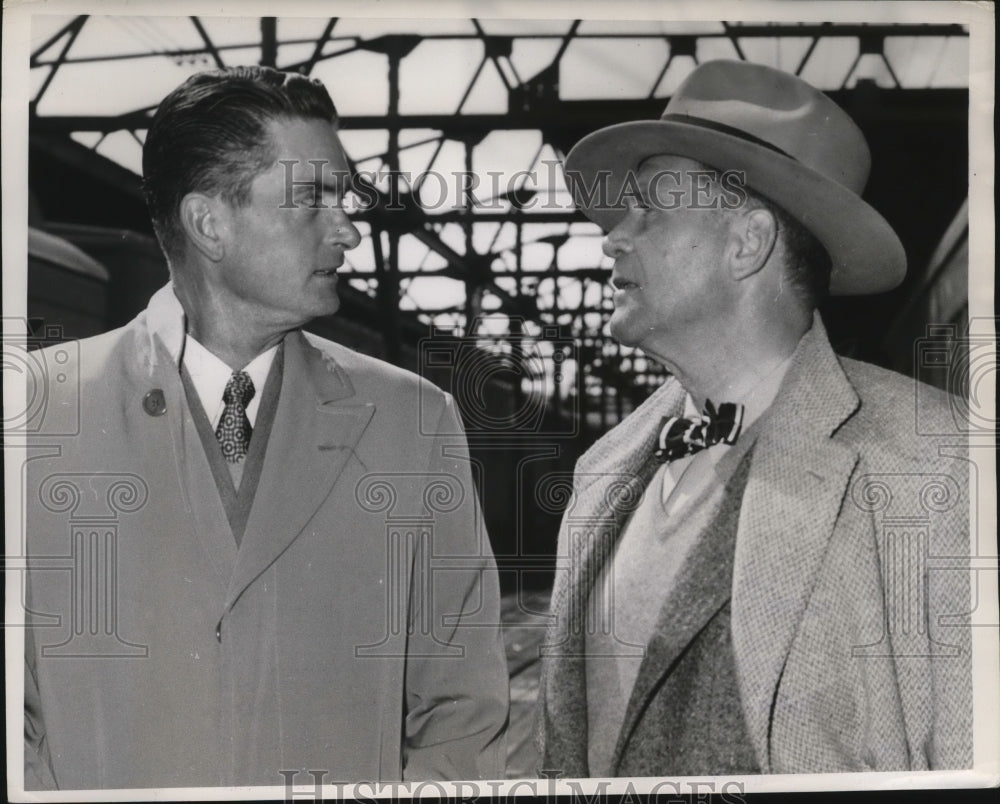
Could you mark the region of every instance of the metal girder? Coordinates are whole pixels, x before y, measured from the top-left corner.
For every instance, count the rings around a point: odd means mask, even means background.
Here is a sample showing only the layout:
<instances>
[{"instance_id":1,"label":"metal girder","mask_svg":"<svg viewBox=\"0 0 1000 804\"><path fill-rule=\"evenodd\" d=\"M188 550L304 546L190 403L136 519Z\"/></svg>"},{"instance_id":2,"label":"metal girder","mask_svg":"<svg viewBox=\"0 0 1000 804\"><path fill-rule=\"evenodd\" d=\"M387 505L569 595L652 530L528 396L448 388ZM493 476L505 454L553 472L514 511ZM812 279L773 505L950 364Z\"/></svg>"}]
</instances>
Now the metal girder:
<instances>
[{"instance_id":1,"label":"metal girder","mask_svg":"<svg viewBox=\"0 0 1000 804\"><path fill-rule=\"evenodd\" d=\"M212 41L203 25L197 16L192 16L190 18L198 33L205 44L205 49L207 53L211 55L216 64L217 68L224 69L225 65L218 50Z\"/></svg>"},{"instance_id":2,"label":"metal girder","mask_svg":"<svg viewBox=\"0 0 1000 804\"><path fill-rule=\"evenodd\" d=\"M77 16L59 35L68 32L67 39L51 69L32 101L32 108L37 108L37 104L42 98L54 79L59 69L65 62L68 52L82 29L87 19L87 16Z\"/></svg>"},{"instance_id":3,"label":"metal girder","mask_svg":"<svg viewBox=\"0 0 1000 804\"><path fill-rule=\"evenodd\" d=\"M492 61L508 93L512 88L498 61L501 53L509 57L512 49L512 39L507 37L488 37L477 19L473 19L472 22L479 38L483 41L485 57ZM497 41L505 42L505 47L497 47ZM471 84L469 90L471 91Z\"/></svg>"},{"instance_id":4,"label":"metal girder","mask_svg":"<svg viewBox=\"0 0 1000 804\"><path fill-rule=\"evenodd\" d=\"M205 47L157 51L164 58L209 54L221 68L226 52L259 46L261 63L310 74L319 63L358 51L384 55L388 63L389 103L386 115L351 115L341 118L342 129L388 129L389 137L384 160L390 172L399 169L400 132L406 128L439 131L430 164L432 170L447 141L465 142L469 161L471 147L493 131L530 130L540 132L542 143L563 154L585 133L620 121L658 118L667 99L655 95L675 55L697 59L699 42L728 39L737 57L746 59L747 40L793 38L809 40L795 72L802 73L822 40L829 37L857 38L860 50L844 82L849 81L863 55L882 55L886 37L964 37L969 34L963 25L721 24L717 30L685 33L682 28L651 26L646 33L580 33L580 21L571 22L562 33L489 34L489 23L474 19L468 33L417 36L401 32L371 37L333 36L337 17L318 23L319 37L279 40L275 18L261 18L260 40L214 44L197 16L191 18ZM583 222L585 218L575 209L548 208L525 187L503 193L510 208L467 207L438 213L419 206L421 178L395 205L395 196L381 195L375 207L352 216L370 225L375 272L343 271L344 279L377 280L378 292L367 311L379 316L391 360L416 318L398 310L400 281L423 276L442 276L464 281L471 304L420 309L425 316L447 313L470 316L484 290L500 301L500 311L512 316L510 333L497 337L517 340L516 317L547 326L562 317L571 315L575 334L580 335L580 371L600 393L588 403L608 416L612 403L622 415L623 398L642 396L641 379L623 378L618 361L621 351L583 316L596 313L605 325L611 310L606 287L596 307L583 304L593 296L592 283L606 284L610 270L597 267L562 269L554 257L547 271L524 271L522 225ZM670 49L648 99L567 101L558 97L560 62L573 42L613 39L666 40ZM483 55L469 62L461 81L469 80L454 111L446 114L399 114L400 64L420 43L481 42ZM872 92L877 92L880 115L897 122L922 120L931 108L938 121L958 123L968 112L960 89L877 89L869 87L827 93L862 122L883 119L870 113ZM153 107L111 116L39 116L33 107L30 122L32 136L64 139L69 132L91 131L106 134L148 128ZM102 56L72 56L70 48L88 18L76 17L51 36L32 55L31 66L52 68L37 96L42 97L58 69L70 64L101 61ZM492 271L499 226L485 255L472 248L473 224L509 223L517 227L512 270ZM466 114L462 113L487 64L495 68L508 93L508 110L502 114ZM517 41L558 41L557 53L542 70L522 79L510 57ZM444 269L399 272L399 239L407 233L448 262ZM435 226L450 223L462 224L466 239L464 255L445 244ZM306 60L281 64L279 44L303 44ZM551 307L539 308L536 283L553 280ZM150 53L108 55L105 60L123 61L149 57ZM70 33L57 56L43 59L42 55ZM898 87L900 81L887 60L886 67ZM539 152L529 169L542 169Z\"/></svg>"},{"instance_id":5,"label":"metal girder","mask_svg":"<svg viewBox=\"0 0 1000 804\"><path fill-rule=\"evenodd\" d=\"M309 59L298 67L298 71L305 75L309 75L312 69L322 56L322 52L333 31L338 19L337 17L331 17L326 25L320 37L316 40L316 44L313 52Z\"/></svg>"},{"instance_id":6,"label":"metal girder","mask_svg":"<svg viewBox=\"0 0 1000 804\"><path fill-rule=\"evenodd\" d=\"M565 137L576 137L595 129L627 120L658 118L665 102L664 98L640 99L589 101L559 101L546 110L535 109L525 113L451 115L421 114L387 116L383 115L346 115L340 118L341 130L394 128L399 129L439 129L445 139L463 140L469 137L481 137L495 130L541 130L554 146L562 147ZM82 132L93 131L107 133L130 128L147 128L151 109L143 109L116 115L33 115L29 121L32 132ZM947 111L954 105L950 100L966 93L964 89L894 89L878 89L881 103L901 110L937 108ZM852 90L833 90L827 93L836 101L846 99Z\"/></svg>"},{"instance_id":7,"label":"metal girder","mask_svg":"<svg viewBox=\"0 0 1000 804\"><path fill-rule=\"evenodd\" d=\"M43 62L38 59L39 55L43 53L57 41L69 32L71 36L75 36L74 31L78 33L80 29L87 19L87 15L81 15L76 17L66 25L61 28L41 45L33 51L29 63L30 67L50 65L55 65L58 63L65 63L65 58L58 58L53 62ZM63 57L65 57L65 51L69 48L64 48Z\"/></svg>"},{"instance_id":8,"label":"metal girder","mask_svg":"<svg viewBox=\"0 0 1000 804\"><path fill-rule=\"evenodd\" d=\"M261 31L261 42L260 46L261 54L260 65L275 68L277 65L277 53L278 49L277 34L277 20L273 17L262 17L260 21Z\"/></svg>"},{"instance_id":9,"label":"metal girder","mask_svg":"<svg viewBox=\"0 0 1000 804\"><path fill-rule=\"evenodd\" d=\"M489 269L489 264L496 255L461 255L445 244L435 232L424 227L420 227L408 233L448 261L450 270L443 272L435 270L434 274L468 281L487 290L501 301L501 308L508 313L537 321L538 309L534 301L518 294L511 293L496 284L495 277Z\"/></svg>"}]
</instances>

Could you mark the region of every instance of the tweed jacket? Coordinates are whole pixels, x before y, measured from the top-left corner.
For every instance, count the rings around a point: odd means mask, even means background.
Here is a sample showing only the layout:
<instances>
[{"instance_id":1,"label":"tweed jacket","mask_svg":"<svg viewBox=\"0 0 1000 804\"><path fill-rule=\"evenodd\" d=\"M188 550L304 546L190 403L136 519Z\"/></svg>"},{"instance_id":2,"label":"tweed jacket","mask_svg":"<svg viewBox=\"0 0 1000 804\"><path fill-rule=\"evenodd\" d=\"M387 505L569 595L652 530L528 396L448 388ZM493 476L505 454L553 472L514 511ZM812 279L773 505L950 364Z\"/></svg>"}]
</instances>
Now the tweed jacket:
<instances>
[{"instance_id":1,"label":"tweed jacket","mask_svg":"<svg viewBox=\"0 0 1000 804\"><path fill-rule=\"evenodd\" d=\"M496 571L471 478L464 436L451 397L414 375L298 330L285 336L283 378L259 480L241 543L237 546L182 387L177 358L183 336L183 315L170 287L163 289L149 303L175 307L170 330L153 335L145 312L126 327L61 350L77 356L59 367L65 383L50 382L45 418L27 465L28 624L26 644L26 786L68 789L284 784L295 770L294 784L314 784L316 770L326 782L502 777L508 696Z\"/></svg>"},{"instance_id":2,"label":"tweed jacket","mask_svg":"<svg viewBox=\"0 0 1000 804\"><path fill-rule=\"evenodd\" d=\"M731 590L731 635L742 713L758 766L764 774L964 768L972 765L972 725L969 573L960 560L970 554L968 447L952 420L948 396L923 386L917 396L914 380L862 363L835 356L818 315L799 344L779 395L769 411L755 443L739 515ZM582 456L577 465L573 499L561 527L551 624L544 649L537 737L542 769L578 778L588 776L586 694L578 591L595 577L588 558L607 515L611 487L636 473L652 447L661 415L680 412L685 392L673 378ZM657 750L657 724L642 720L665 707L651 703L666 688L661 682L698 628L689 627L678 645L669 633L655 635L637 677L612 766L650 768L649 756L668 751L666 734ZM943 559L958 559L956 572L933 567ZM661 768L690 773L665 757ZM630 742L631 734L642 734L642 746Z\"/></svg>"}]
</instances>

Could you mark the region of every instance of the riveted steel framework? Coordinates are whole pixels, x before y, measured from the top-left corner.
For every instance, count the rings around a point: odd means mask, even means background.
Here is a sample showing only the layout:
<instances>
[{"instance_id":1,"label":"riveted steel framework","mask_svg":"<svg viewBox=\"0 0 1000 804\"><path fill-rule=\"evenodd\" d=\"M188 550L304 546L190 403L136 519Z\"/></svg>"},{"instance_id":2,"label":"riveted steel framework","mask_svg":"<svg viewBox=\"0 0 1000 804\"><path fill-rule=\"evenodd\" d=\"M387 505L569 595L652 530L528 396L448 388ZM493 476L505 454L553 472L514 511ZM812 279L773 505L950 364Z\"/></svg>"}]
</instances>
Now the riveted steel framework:
<instances>
[{"instance_id":1,"label":"riveted steel framework","mask_svg":"<svg viewBox=\"0 0 1000 804\"><path fill-rule=\"evenodd\" d=\"M218 23L206 17L173 21L191 31L191 39L169 33L159 18L120 18L139 46L77 53L77 44L95 18L79 15L50 33L33 49L30 65L37 84L30 107L32 132L70 134L99 151L108 138L124 131L140 145L158 96L137 108L111 114L61 114L49 100L60 73L94 62L119 65L123 71L151 56L200 69L253 62L314 76L343 64L344 81L351 81L349 57L361 53L383 65L385 113L343 113L341 125L355 169L372 177L366 186L378 202L356 215L366 239L355 258L350 255L344 278L375 301L386 357L398 362L414 320L475 337L482 347L521 359L527 346L541 357L523 383L559 401L571 395L595 433L622 417L660 381L663 371L640 354L622 349L604 333L614 304L608 284L610 266L599 250L600 231L571 207L561 178L552 166L584 133L621 120L658 117L673 87L700 61L721 56L773 63L816 81L809 71L822 61L822 87L841 99L878 81L883 99L936 91L933 72L903 69L914 47L945 48L967 41L967 31L959 25L720 24L598 27L579 20L554 25L496 25L493 21L465 20L463 30L415 34L399 23L365 36L339 18L315 20L315 34L302 36L302 23L285 36L282 19L262 18L255 22L255 37L217 42ZM647 84L626 98L569 96L560 87L587 53L607 54L614 46L642 48ZM479 150L492 133L531 132L535 144L526 160L508 164L493 187L463 187L451 204L431 203L432 175L449 173L442 155L459 153L464 174L483 176ZM471 53L459 82L464 88L450 109L423 113L404 100L416 93L435 94L434 80L404 83L402 72L417 47L445 53L460 46ZM445 281L444 301L435 302L434 292L415 292L427 277ZM492 106L470 103L485 81L501 100ZM408 153L423 153L420 173L404 177ZM522 53L532 48L546 57L526 68ZM348 132L376 132L383 135L347 140ZM823 45L833 43L844 57L835 60Z\"/></svg>"}]
</instances>

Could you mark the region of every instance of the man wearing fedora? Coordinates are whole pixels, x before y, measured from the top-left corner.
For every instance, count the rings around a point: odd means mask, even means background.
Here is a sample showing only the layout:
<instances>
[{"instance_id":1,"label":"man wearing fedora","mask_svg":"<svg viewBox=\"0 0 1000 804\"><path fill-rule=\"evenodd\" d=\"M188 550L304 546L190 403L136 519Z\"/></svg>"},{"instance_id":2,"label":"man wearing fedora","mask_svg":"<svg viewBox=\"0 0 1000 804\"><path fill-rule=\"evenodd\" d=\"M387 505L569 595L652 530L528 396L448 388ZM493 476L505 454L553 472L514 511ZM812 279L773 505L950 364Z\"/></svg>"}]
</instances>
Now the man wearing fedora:
<instances>
[{"instance_id":1,"label":"man wearing fedora","mask_svg":"<svg viewBox=\"0 0 1000 804\"><path fill-rule=\"evenodd\" d=\"M825 295L881 293L898 285L906 272L904 248L886 221L861 198L871 159L860 129L830 99L793 75L760 65L720 60L699 66L673 96L660 120L615 125L587 136L570 152L564 168L579 207L605 230L604 252L614 260L612 336L662 363L672 375L650 398L591 448L577 463L573 497L561 527L550 630L544 647L538 733L542 770L580 777L914 770L970 767L972 760L972 722L968 571L926 570L926 556L969 556L968 469L956 441L917 435L914 380L834 354L816 308ZM920 412L941 432L952 430L948 397L940 392Z\"/></svg>"}]
</instances>

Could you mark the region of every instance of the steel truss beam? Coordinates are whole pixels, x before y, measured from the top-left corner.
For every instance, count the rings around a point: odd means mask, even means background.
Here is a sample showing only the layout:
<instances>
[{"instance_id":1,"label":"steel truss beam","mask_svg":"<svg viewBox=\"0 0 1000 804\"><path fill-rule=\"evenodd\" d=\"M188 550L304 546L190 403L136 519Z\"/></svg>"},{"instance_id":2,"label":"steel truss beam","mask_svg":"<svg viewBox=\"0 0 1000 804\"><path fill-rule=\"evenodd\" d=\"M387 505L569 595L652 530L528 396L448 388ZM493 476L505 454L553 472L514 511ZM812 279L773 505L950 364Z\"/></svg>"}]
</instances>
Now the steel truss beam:
<instances>
[{"instance_id":1,"label":"steel truss beam","mask_svg":"<svg viewBox=\"0 0 1000 804\"><path fill-rule=\"evenodd\" d=\"M362 50L387 57L388 114L347 116L341 120L342 129L388 129L388 145L384 154L375 154L389 171L399 171L401 150L436 141L428 169L434 167L447 140L464 144L466 169L471 171L473 149L489 132L531 129L540 133L542 143L532 162L533 168L546 144L560 155L586 131L625 120L658 117L665 99L654 95L676 55L696 58L699 41L727 39L740 59L746 58L741 41L764 38L811 39L795 70L801 74L824 37L855 38L859 43L858 55L843 81L846 87L863 55L881 56L897 88L879 91L879 99L898 115L915 114L952 90L899 89L899 80L883 53L887 37L968 37L962 25L725 24L714 32L580 33L580 21L571 22L564 33L492 35L480 20L472 20L470 33L421 36L393 34L369 38L333 35L339 20L329 17L317 38L279 40L276 18L260 18L260 40L222 45L214 43L199 17L190 17L204 47L161 50L157 55L175 59L206 54L221 68L227 52L258 46L261 63L310 75L319 63ZM524 210L531 192L509 194L510 209L477 209L469 204L440 213L422 208L418 201L424 178L419 176L401 209L391 209L390 199L380 196L375 208L357 214L357 219L370 225L375 271L344 271L344 280L362 284L372 297L389 360L400 359L404 327L399 306L411 279L436 276L459 280L465 284L465 303L419 310L423 317L446 315L464 319L466 328L479 317L501 314L509 317L509 328L503 335L478 337L508 343L515 355L532 332L566 321L564 331L580 346L571 362L579 377L580 409L598 418L597 427L606 428L642 399L660 375L654 366L637 373L618 346L602 334L614 305L607 284L608 270L595 266L567 270L558 264L559 241L552 240L553 257L548 271L527 270L524 265L524 225L583 222L583 216L571 209ZM573 41L625 38L667 41L669 53L647 98L621 101L566 101L558 98L559 64ZM470 66L469 81L453 114L399 114L401 62L421 42L451 43L476 40L483 45L482 58ZM59 71L67 65L148 58L149 53L73 57L71 50L88 17L78 16L50 37L31 55L31 68L51 68L35 96L30 121L32 135L56 136L79 132L140 132L148 127L153 107L116 115L54 116L37 114L37 105ZM483 71L494 68L508 93L508 111L503 114L468 114L463 111ZM520 77L510 57L516 41L559 40L558 50L548 66L532 76ZM483 254L472 248L475 225L513 224L515 245L502 253L509 270L493 271L500 226ZM426 269L400 271L399 240L406 233L446 261L446 268ZM312 52L305 60L281 64L280 44L312 44ZM446 244L439 230L443 224L460 224L464 237L464 254ZM441 135L410 146L400 146L400 133L406 129L429 129ZM59 54L47 59L42 55L64 38ZM543 286L548 297L538 298Z\"/></svg>"}]
</instances>

